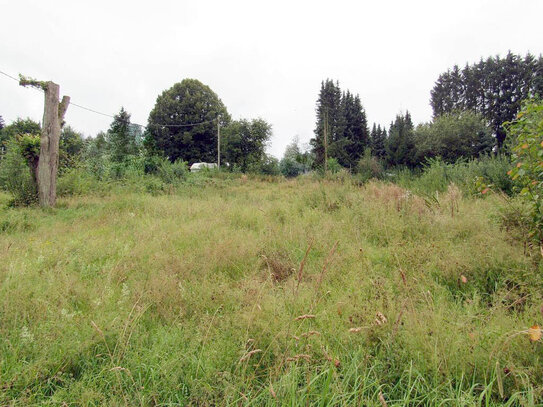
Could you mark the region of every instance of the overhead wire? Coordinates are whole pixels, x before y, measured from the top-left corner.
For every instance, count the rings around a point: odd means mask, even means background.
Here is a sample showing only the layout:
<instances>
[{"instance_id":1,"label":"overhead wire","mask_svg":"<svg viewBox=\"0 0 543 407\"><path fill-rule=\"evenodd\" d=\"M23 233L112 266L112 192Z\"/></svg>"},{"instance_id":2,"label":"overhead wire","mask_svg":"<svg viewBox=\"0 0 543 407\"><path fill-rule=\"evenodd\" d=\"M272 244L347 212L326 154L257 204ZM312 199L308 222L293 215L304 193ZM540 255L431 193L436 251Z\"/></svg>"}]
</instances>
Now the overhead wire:
<instances>
[{"instance_id":1,"label":"overhead wire","mask_svg":"<svg viewBox=\"0 0 543 407\"><path fill-rule=\"evenodd\" d=\"M215 122L219 117L213 119L205 121L195 123L175 124L161 124L155 123L152 125L170 128L178 128L189 127ZM104 113L99 111L76 103L70 100L70 105L74 106L79 108L96 114L101 115L106 117L115 118L115 116L110 114ZM17 82L20 80L7 73L0 70L0 74L1 74ZM131 125L138 126L142 128L146 128L148 127L137 123L130 123ZM36 89L40 91L42 89Z\"/></svg>"}]
</instances>

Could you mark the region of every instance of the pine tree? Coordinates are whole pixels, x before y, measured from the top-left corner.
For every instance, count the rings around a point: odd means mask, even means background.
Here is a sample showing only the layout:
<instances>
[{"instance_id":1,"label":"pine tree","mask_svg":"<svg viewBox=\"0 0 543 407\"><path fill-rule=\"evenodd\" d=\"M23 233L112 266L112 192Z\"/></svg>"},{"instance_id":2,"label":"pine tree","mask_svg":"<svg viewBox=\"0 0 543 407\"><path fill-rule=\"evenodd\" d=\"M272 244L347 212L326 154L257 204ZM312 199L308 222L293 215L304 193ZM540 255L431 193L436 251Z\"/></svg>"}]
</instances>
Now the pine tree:
<instances>
[{"instance_id":1,"label":"pine tree","mask_svg":"<svg viewBox=\"0 0 543 407\"><path fill-rule=\"evenodd\" d=\"M338 83L328 79L322 83L317 104L317 118L315 136L310 142L315 159L314 165L322 168L324 161L324 119L327 114L328 126L327 138L328 144L328 157L336 159L342 167L354 168L362 155L365 148L369 146L369 133L366 115L358 95L354 95L348 91L342 93Z\"/></svg>"},{"instance_id":2,"label":"pine tree","mask_svg":"<svg viewBox=\"0 0 543 407\"><path fill-rule=\"evenodd\" d=\"M386 145L387 159L390 165L397 165L412 166L416 164L415 159L415 149L413 133L414 128L409 111L404 115L397 115L395 121L391 123Z\"/></svg>"},{"instance_id":3,"label":"pine tree","mask_svg":"<svg viewBox=\"0 0 543 407\"><path fill-rule=\"evenodd\" d=\"M386 147L385 149L387 134L386 129L381 129L381 126L374 123L372 128L370 140L370 146L372 155L383 159L386 155Z\"/></svg>"},{"instance_id":4,"label":"pine tree","mask_svg":"<svg viewBox=\"0 0 543 407\"><path fill-rule=\"evenodd\" d=\"M325 147L324 146L324 120L326 114L328 123L327 132L328 146L338 140L338 135L340 132L340 127L342 123L341 118L341 91L338 82L334 83L332 80L328 79L322 82L316 109L317 117L315 132L315 136L310 142L312 147L312 151L315 156L314 166L323 168L324 164Z\"/></svg>"}]
</instances>

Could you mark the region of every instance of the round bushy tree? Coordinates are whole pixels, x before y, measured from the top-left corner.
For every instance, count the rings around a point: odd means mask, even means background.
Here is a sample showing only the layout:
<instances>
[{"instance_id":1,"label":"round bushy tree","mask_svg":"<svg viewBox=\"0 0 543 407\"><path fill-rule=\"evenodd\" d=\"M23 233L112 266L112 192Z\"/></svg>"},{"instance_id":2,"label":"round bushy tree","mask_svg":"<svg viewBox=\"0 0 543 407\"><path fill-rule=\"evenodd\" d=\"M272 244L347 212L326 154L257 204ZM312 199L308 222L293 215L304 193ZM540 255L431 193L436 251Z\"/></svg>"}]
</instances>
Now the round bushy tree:
<instances>
[{"instance_id":1,"label":"round bushy tree","mask_svg":"<svg viewBox=\"0 0 543 407\"><path fill-rule=\"evenodd\" d=\"M149 116L146 145L167 157L170 161L174 162L179 159L187 161L191 164L198 161L215 162L217 154L217 118L223 127L230 122L230 117L225 106L216 94L207 86L195 79L184 79L159 95L155 105Z\"/></svg>"}]
</instances>

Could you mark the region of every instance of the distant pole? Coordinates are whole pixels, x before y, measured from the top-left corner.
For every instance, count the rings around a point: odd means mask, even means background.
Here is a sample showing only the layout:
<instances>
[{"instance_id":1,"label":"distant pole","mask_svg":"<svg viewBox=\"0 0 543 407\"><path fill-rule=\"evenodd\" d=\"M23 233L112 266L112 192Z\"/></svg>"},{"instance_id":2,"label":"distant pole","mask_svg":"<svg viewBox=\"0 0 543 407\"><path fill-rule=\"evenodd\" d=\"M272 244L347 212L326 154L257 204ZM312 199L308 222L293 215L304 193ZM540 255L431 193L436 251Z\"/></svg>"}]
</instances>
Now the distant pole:
<instances>
[{"instance_id":1,"label":"distant pole","mask_svg":"<svg viewBox=\"0 0 543 407\"><path fill-rule=\"evenodd\" d=\"M217 119L217 150L218 148L217 155L217 161L218 169L220 169L220 116L218 116Z\"/></svg>"},{"instance_id":2,"label":"distant pole","mask_svg":"<svg viewBox=\"0 0 543 407\"><path fill-rule=\"evenodd\" d=\"M327 172L327 159L328 153L327 155L328 144L327 140L328 122L328 108L325 109L324 124L324 167L325 175Z\"/></svg>"}]
</instances>

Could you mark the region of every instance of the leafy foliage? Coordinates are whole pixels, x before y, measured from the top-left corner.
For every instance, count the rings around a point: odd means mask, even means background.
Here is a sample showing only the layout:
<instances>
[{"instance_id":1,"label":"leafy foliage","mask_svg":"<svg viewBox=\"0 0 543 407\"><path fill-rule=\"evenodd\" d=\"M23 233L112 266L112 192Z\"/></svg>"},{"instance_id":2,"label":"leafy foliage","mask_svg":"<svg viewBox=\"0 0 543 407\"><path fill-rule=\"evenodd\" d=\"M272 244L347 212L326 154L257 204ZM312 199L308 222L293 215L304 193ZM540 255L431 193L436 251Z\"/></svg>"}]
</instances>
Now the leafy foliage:
<instances>
[{"instance_id":1,"label":"leafy foliage","mask_svg":"<svg viewBox=\"0 0 543 407\"><path fill-rule=\"evenodd\" d=\"M296 136L291 143L286 147L285 152L280 164L282 174L286 177L294 177L304 173L311 169L313 161L313 155L308 151L303 151L299 144L299 140Z\"/></svg>"},{"instance_id":2,"label":"leafy foliage","mask_svg":"<svg viewBox=\"0 0 543 407\"><path fill-rule=\"evenodd\" d=\"M478 114L468 111L459 111L461 112L446 113L437 117L430 123L423 124L418 126L415 132L416 160L420 162L427 158L440 157L446 162L454 162L461 158L475 158L482 154L487 154L491 152L494 144L490 129L486 126L482 117Z\"/></svg>"},{"instance_id":3,"label":"leafy foliage","mask_svg":"<svg viewBox=\"0 0 543 407\"><path fill-rule=\"evenodd\" d=\"M363 181L366 181L373 178L381 178L383 173L383 167L381 161L376 156L372 156L370 149L366 149L363 157L359 161L357 167L357 172L361 177Z\"/></svg>"},{"instance_id":4,"label":"leafy foliage","mask_svg":"<svg viewBox=\"0 0 543 407\"><path fill-rule=\"evenodd\" d=\"M530 101L526 103L515 121L507 123L506 127L511 138L512 154L515 166L509 172L510 176L519 186L521 196L525 197L530 203L532 207L532 215L534 228L533 232L539 240L543 242L543 102L539 101Z\"/></svg>"},{"instance_id":5,"label":"leafy foliage","mask_svg":"<svg viewBox=\"0 0 543 407\"><path fill-rule=\"evenodd\" d=\"M6 152L3 158L0 162L0 187L9 192L12 196L12 204L17 206L22 205L24 206L33 204L37 202L37 189L35 179L35 168L29 167L29 157L34 157L39 151L39 140L38 136L26 135L22 138L10 138L6 144Z\"/></svg>"},{"instance_id":6,"label":"leafy foliage","mask_svg":"<svg viewBox=\"0 0 543 407\"><path fill-rule=\"evenodd\" d=\"M266 145L270 138L272 133L272 126L264 120L259 118L250 121L244 119L231 122L223 131L224 136L221 141L223 141L224 160L233 166L237 166L243 173L249 170L258 170L261 164L266 157L265 152Z\"/></svg>"},{"instance_id":7,"label":"leafy foliage","mask_svg":"<svg viewBox=\"0 0 543 407\"><path fill-rule=\"evenodd\" d=\"M184 79L158 96L156 103L149 116L146 145L151 149L158 151L173 162L179 159L183 159L191 164L198 161L215 162L217 154L217 119L224 128L230 121L230 117L223 103L211 89L196 79Z\"/></svg>"},{"instance_id":8,"label":"leafy foliage","mask_svg":"<svg viewBox=\"0 0 543 407\"><path fill-rule=\"evenodd\" d=\"M522 100L538 95L543 95L543 57L536 58L528 53L524 58L509 52L505 58L491 57L472 65L466 65L462 70L458 66L440 75L431 93L431 104L435 116L460 110L468 109L483 115L490 125L496 137L497 144L500 149L504 142L506 133L502 126L504 122L513 120L521 107Z\"/></svg>"},{"instance_id":9,"label":"leafy foliage","mask_svg":"<svg viewBox=\"0 0 543 407\"><path fill-rule=\"evenodd\" d=\"M40 124L36 122L29 118L25 119L18 118L16 121L6 126L0 130L0 160L5 153L7 149L7 145L9 141L14 139L18 136L25 134L41 134L41 128Z\"/></svg>"},{"instance_id":10,"label":"leafy foliage","mask_svg":"<svg viewBox=\"0 0 543 407\"><path fill-rule=\"evenodd\" d=\"M86 144L82 134L73 129L71 126L63 126L59 143L59 171L61 174L67 170L79 167Z\"/></svg>"}]
</instances>

